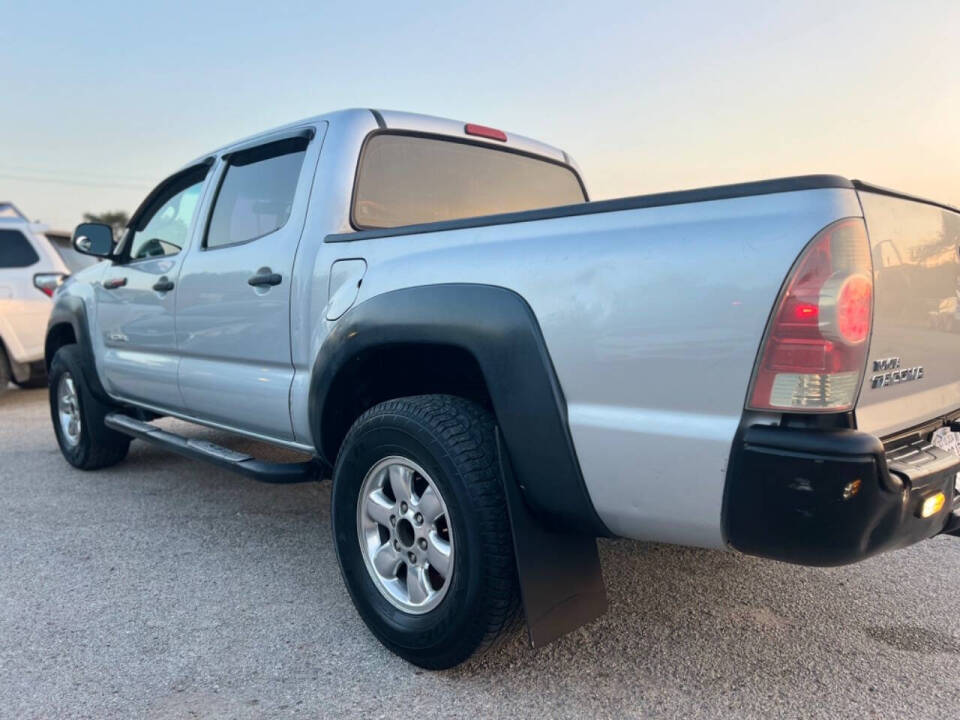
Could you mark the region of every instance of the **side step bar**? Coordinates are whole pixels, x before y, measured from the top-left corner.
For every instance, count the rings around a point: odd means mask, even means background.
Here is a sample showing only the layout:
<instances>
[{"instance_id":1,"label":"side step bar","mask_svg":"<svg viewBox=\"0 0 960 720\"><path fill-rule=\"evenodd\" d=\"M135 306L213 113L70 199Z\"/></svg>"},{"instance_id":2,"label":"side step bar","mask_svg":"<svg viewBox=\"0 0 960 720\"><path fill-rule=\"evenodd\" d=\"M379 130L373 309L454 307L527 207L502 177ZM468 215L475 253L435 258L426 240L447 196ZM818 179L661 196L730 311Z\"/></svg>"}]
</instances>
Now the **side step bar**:
<instances>
[{"instance_id":1,"label":"side step bar","mask_svg":"<svg viewBox=\"0 0 960 720\"><path fill-rule=\"evenodd\" d=\"M293 463L277 463L258 460L249 455L226 448L207 441L186 438L117 412L107 414L104 420L106 426L114 430L193 459L203 460L245 475L259 481L277 484L287 484L313 481L321 478L319 462L313 461Z\"/></svg>"}]
</instances>

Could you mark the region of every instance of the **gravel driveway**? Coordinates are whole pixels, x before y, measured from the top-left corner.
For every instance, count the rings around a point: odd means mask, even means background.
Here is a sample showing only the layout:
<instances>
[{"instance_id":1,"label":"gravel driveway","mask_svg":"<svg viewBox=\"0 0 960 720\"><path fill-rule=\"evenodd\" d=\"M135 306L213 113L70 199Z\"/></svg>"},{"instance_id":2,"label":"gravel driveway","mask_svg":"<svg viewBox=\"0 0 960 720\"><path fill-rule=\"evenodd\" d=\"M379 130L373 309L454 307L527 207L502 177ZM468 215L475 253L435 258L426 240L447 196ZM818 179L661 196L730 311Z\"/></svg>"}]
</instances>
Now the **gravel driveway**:
<instances>
[{"instance_id":1,"label":"gravel driveway","mask_svg":"<svg viewBox=\"0 0 960 720\"><path fill-rule=\"evenodd\" d=\"M112 469L90 474L74 470L62 460L50 428L45 391L10 390L0 403L0 717L235 718L260 717L463 717L467 718L570 717L814 717L947 718L960 714L960 540L942 538L840 570L803 568L726 553L617 541L599 544L612 607L606 616L549 647L533 652L519 635L497 651L449 672L431 673L410 666L382 649L357 618L339 576L329 528L329 482L274 488L134 442L128 459ZM191 427L190 434L239 447L219 433Z\"/></svg>"}]
</instances>

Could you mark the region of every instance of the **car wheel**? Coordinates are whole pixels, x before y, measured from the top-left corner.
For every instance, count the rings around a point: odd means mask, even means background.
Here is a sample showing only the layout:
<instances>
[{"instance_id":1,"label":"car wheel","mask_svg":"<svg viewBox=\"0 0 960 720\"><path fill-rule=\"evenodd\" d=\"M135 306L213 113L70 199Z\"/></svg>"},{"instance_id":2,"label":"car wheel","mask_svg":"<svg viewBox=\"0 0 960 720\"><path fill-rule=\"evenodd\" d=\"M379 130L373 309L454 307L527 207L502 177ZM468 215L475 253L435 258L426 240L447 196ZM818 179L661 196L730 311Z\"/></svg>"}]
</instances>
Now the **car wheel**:
<instances>
[{"instance_id":1,"label":"car wheel","mask_svg":"<svg viewBox=\"0 0 960 720\"><path fill-rule=\"evenodd\" d=\"M7 390L12 377L6 353L1 343L0 346L0 395L4 394Z\"/></svg>"},{"instance_id":2,"label":"car wheel","mask_svg":"<svg viewBox=\"0 0 960 720\"><path fill-rule=\"evenodd\" d=\"M47 377L46 373L36 373L31 370L31 375L26 380L18 381L14 378L13 380L14 384L23 389L37 389L47 387Z\"/></svg>"},{"instance_id":3,"label":"car wheel","mask_svg":"<svg viewBox=\"0 0 960 720\"><path fill-rule=\"evenodd\" d=\"M64 458L72 465L80 469L91 470L111 466L123 460L129 450L130 438L104 426L104 416L116 408L102 402L93 395L86 380L87 370L79 349L76 345L66 345L58 350L53 359L49 374L51 416L57 440Z\"/></svg>"},{"instance_id":4,"label":"car wheel","mask_svg":"<svg viewBox=\"0 0 960 720\"><path fill-rule=\"evenodd\" d=\"M344 441L335 468L331 515L335 544L343 579L364 622L388 649L418 666L433 669L449 668L494 644L513 624L520 606L512 539L503 488L498 469L493 416L478 405L454 396L428 395L391 400L371 408L356 421Z\"/></svg>"}]
</instances>

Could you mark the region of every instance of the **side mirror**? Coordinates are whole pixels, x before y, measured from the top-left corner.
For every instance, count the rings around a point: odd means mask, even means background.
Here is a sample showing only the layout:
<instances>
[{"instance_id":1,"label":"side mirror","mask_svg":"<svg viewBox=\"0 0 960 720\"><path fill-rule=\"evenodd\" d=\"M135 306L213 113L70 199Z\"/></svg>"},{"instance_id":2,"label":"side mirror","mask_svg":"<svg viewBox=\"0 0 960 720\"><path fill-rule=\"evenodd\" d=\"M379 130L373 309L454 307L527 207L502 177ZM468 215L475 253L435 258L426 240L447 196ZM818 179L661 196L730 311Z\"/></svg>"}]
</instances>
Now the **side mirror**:
<instances>
[{"instance_id":1,"label":"side mirror","mask_svg":"<svg viewBox=\"0 0 960 720\"><path fill-rule=\"evenodd\" d=\"M102 258L109 257L113 251L113 231L109 225L98 223L83 223L78 225L73 235L73 247L80 253Z\"/></svg>"}]
</instances>

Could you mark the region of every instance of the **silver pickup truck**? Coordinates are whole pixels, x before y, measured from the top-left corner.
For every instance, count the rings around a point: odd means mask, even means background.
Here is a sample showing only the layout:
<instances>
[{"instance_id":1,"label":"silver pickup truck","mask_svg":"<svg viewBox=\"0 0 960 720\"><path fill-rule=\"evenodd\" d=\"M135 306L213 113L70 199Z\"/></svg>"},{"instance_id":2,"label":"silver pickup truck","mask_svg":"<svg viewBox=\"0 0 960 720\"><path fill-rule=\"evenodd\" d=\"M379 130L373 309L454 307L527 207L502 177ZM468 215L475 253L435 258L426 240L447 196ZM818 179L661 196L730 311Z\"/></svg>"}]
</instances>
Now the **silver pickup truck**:
<instances>
[{"instance_id":1,"label":"silver pickup truck","mask_svg":"<svg viewBox=\"0 0 960 720\"><path fill-rule=\"evenodd\" d=\"M223 147L186 165L150 192L116 245L107 226L81 224L73 237L77 250L106 260L69 278L57 291L45 345L53 425L63 456L75 467L91 470L121 462L133 437L270 482L312 481L332 473L332 531L344 582L369 629L391 650L424 668L450 667L489 645L523 613L532 642L542 644L602 613L607 605L595 538L614 536L738 551L806 565L840 565L960 528L954 508L960 404L960 323L955 322L960 264L960 214L956 209L827 174L591 202L574 161L560 149L488 127L399 112L348 110L312 118ZM153 422L169 415L308 454L303 462L276 463L172 433Z\"/></svg>"}]
</instances>

